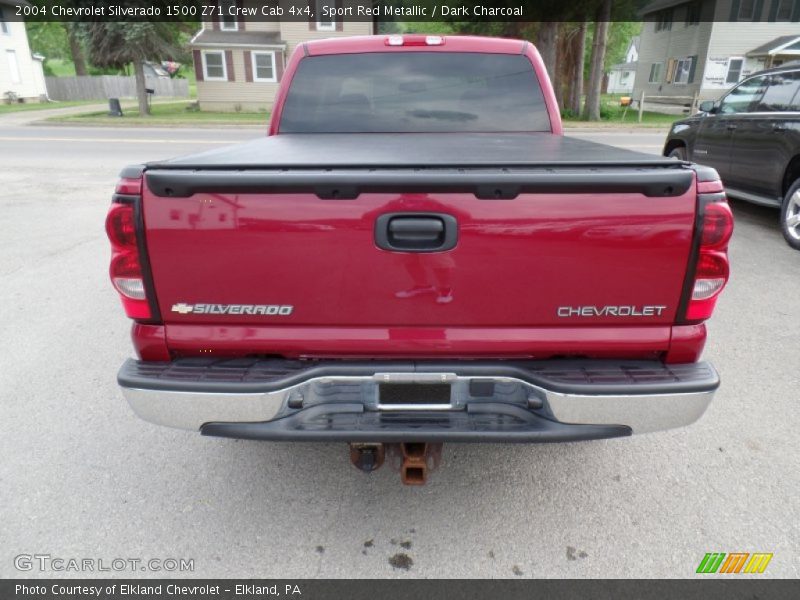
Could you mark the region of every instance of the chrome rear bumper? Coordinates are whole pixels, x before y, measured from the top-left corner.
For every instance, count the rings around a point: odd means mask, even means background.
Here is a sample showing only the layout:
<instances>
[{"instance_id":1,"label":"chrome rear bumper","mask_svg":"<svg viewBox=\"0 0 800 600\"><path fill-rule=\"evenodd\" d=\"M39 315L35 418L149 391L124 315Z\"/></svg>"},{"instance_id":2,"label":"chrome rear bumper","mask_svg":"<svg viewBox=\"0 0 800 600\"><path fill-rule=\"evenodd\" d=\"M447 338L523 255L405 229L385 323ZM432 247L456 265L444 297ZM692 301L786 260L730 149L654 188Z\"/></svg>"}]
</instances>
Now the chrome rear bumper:
<instances>
[{"instance_id":1,"label":"chrome rear bumper","mask_svg":"<svg viewBox=\"0 0 800 600\"><path fill-rule=\"evenodd\" d=\"M385 434L393 439L452 439L464 441L538 441L532 430L550 429L550 424L611 427L605 434L580 435L580 428L572 432L577 440L656 431L689 425L702 416L720 382L710 364L667 365L654 361L543 361L346 363L339 361L304 363L292 361L200 360L161 363L125 362L118 377L123 393L137 416L156 424L220 435L266 439L349 439L345 436L376 441ZM406 403L382 403L380 386L398 386L416 384L421 395ZM437 385L449 387L449 401L443 401L441 395L429 401L423 396ZM435 435L439 429L451 432L442 438ZM239 429L224 424L250 425ZM480 435L480 431L491 431L491 436Z\"/></svg>"}]
</instances>

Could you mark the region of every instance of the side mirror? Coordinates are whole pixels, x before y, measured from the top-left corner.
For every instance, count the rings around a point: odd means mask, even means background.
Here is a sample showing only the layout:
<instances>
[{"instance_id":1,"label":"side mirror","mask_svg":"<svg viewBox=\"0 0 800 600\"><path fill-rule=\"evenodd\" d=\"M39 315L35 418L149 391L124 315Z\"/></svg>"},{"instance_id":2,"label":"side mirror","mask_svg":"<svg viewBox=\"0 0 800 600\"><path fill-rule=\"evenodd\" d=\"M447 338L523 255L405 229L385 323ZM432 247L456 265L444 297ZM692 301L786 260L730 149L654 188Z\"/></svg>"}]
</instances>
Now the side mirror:
<instances>
[{"instance_id":1,"label":"side mirror","mask_svg":"<svg viewBox=\"0 0 800 600\"><path fill-rule=\"evenodd\" d=\"M707 113L714 113L716 110L716 102L712 100L707 100L700 103L698 107L700 111Z\"/></svg>"}]
</instances>

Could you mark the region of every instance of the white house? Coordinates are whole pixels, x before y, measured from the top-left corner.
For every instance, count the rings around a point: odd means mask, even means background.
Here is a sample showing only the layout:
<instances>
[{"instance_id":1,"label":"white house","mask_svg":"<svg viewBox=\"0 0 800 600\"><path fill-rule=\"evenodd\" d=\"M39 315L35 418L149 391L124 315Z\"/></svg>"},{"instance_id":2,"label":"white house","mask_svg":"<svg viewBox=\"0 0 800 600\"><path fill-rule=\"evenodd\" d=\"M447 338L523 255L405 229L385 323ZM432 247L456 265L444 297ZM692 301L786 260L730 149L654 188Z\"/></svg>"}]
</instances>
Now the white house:
<instances>
[{"instance_id":1,"label":"white house","mask_svg":"<svg viewBox=\"0 0 800 600\"><path fill-rule=\"evenodd\" d=\"M608 78L607 92L612 94L621 93L629 93L633 91L638 61L640 37L636 36L630 42L626 53L624 62L612 66L609 73Z\"/></svg>"},{"instance_id":2,"label":"white house","mask_svg":"<svg viewBox=\"0 0 800 600\"><path fill-rule=\"evenodd\" d=\"M643 25L634 94L637 99L642 92L655 101L687 105L695 96L699 101L718 98L750 73L800 58L800 0L655 0L640 10L646 21Z\"/></svg>"},{"instance_id":3,"label":"white house","mask_svg":"<svg viewBox=\"0 0 800 600\"><path fill-rule=\"evenodd\" d=\"M322 6L331 5L330 1L309 0L309 7L314 9L316 18L304 21L248 19L240 15L235 17L228 16L236 8L250 8L261 4L264 0L212 0L206 4L217 3L223 16L216 15L203 21L202 28L191 41L197 85L198 101L201 109L226 111L241 110L267 110L271 109L286 62L294 49L305 41L340 36L369 35L375 33L372 21L336 20L322 17ZM369 0L337 0L336 7L352 7L365 4ZM287 4L286 15L290 11Z\"/></svg>"},{"instance_id":4,"label":"white house","mask_svg":"<svg viewBox=\"0 0 800 600\"><path fill-rule=\"evenodd\" d=\"M40 55L32 55L24 22L17 20L11 20L10 16L16 12L16 5L28 3L23 0L0 0L0 60L0 102L9 100L36 101L47 95L43 70L43 63L44 57Z\"/></svg>"}]
</instances>

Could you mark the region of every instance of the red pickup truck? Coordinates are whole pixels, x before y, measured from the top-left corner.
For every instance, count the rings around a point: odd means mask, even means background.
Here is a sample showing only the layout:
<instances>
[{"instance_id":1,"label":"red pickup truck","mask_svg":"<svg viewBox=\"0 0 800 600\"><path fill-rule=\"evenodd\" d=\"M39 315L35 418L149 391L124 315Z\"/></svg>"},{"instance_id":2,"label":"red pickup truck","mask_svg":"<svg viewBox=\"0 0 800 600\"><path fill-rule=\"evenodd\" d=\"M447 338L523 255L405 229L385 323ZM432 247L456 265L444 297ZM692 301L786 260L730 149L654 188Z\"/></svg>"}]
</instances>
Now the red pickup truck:
<instances>
[{"instance_id":1,"label":"red pickup truck","mask_svg":"<svg viewBox=\"0 0 800 600\"><path fill-rule=\"evenodd\" d=\"M709 318L730 271L726 251L734 223L716 171L689 163L564 137L555 96L539 54L527 41L488 38L393 35L308 42L298 47L285 68L267 136L248 143L123 169L106 223L113 250L109 275L133 324L132 336L138 359L124 362L117 379L134 412L147 421L218 436L264 440L349 441L353 463L367 471L381 465L388 444L397 452L406 483L423 483L441 442L553 442L609 438L687 425L702 416L720 382L711 364L699 361Z\"/></svg>"}]
</instances>

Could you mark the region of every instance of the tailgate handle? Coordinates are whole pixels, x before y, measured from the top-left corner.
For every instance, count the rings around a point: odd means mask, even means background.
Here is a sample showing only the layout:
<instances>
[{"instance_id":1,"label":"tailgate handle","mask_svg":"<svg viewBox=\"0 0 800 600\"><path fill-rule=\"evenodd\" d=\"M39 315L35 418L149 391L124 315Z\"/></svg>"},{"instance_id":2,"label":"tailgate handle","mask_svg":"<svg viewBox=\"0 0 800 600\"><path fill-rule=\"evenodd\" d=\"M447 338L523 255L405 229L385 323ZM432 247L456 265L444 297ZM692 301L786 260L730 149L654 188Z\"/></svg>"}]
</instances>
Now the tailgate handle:
<instances>
[{"instance_id":1,"label":"tailgate handle","mask_svg":"<svg viewBox=\"0 0 800 600\"><path fill-rule=\"evenodd\" d=\"M457 238L457 223L454 216L436 213L391 213L379 216L376 221L375 236L376 245L380 248L392 251L415 252L437 252L449 250L456 246Z\"/></svg>"},{"instance_id":2,"label":"tailgate handle","mask_svg":"<svg viewBox=\"0 0 800 600\"><path fill-rule=\"evenodd\" d=\"M403 242L433 242L438 240L444 234L444 223L440 220L436 218L407 218L400 217L390 220L389 225L390 236L395 240Z\"/></svg>"}]
</instances>

